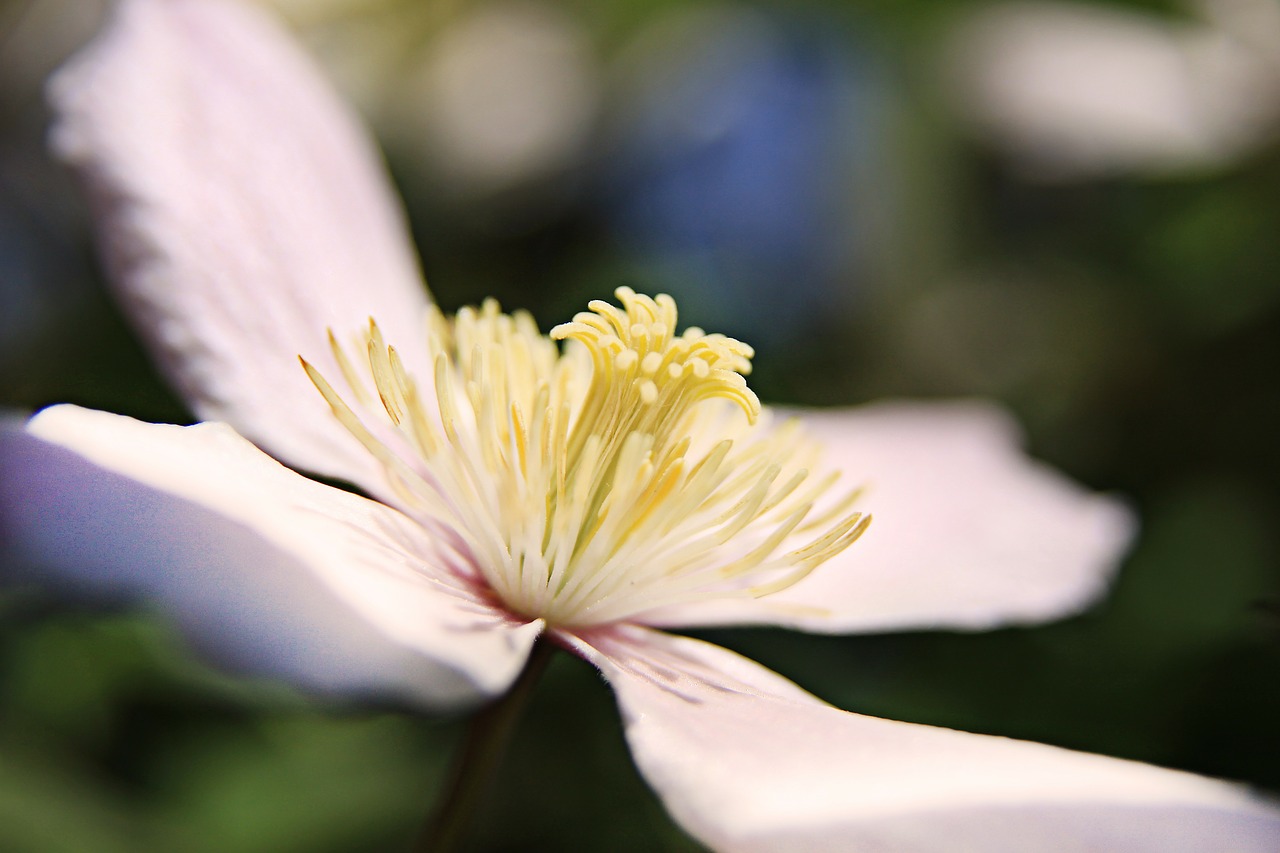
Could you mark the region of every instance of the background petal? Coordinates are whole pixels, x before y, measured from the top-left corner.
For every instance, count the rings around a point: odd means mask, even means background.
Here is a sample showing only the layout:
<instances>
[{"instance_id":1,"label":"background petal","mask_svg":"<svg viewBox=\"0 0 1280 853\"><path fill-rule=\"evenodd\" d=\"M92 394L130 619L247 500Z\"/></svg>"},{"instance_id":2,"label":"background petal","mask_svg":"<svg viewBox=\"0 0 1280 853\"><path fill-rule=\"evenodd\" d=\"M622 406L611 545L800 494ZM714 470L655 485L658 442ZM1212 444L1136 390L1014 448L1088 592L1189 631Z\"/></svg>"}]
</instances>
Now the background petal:
<instances>
[{"instance_id":1,"label":"background petal","mask_svg":"<svg viewBox=\"0 0 1280 853\"><path fill-rule=\"evenodd\" d=\"M348 345L373 316L423 380L431 380L425 353L425 308L428 301L397 201L388 187L379 155L350 110L338 100L305 57L264 13L250 6L204 0L124 0L106 31L54 78L50 92L55 111L54 148L77 168L89 192L105 262L120 301L168 375L202 420L222 420L293 466L358 481L373 470L371 458L339 426L297 362L301 353L335 382L339 375L325 338L328 326Z\"/></svg>"},{"instance_id":2,"label":"background petal","mask_svg":"<svg viewBox=\"0 0 1280 853\"><path fill-rule=\"evenodd\" d=\"M198 645L227 666L282 677L311 689L388 695L435 707L461 704L503 691L517 673L541 624L515 622L487 602L439 539L399 513L365 498L308 480L273 461L224 425L167 426L61 405L37 415L25 433L11 422L0 434L4 461L0 482L5 500L0 510L7 562L19 575L57 581L74 592L98 592L151 599L161 603Z\"/></svg>"},{"instance_id":3,"label":"background petal","mask_svg":"<svg viewBox=\"0 0 1280 853\"><path fill-rule=\"evenodd\" d=\"M638 628L586 637L576 648L601 669L617 694L634 760L677 821L694 836L718 851L824 850L881 853L1080 853L1098 850L1161 853L1226 850L1236 853L1262 853L1280 848L1280 811L1240 787L1184 773L1032 743L860 716L826 705L779 676L731 652L702 642Z\"/></svg>"},{"instance_id":4,"label":"background petal","mask_svg":"<svg viewBox=\"0 0 1280 853\"><path fill-rule=\"evenodd\" d=\"M1035 622L1071 614L1093 602L1104 590L1132 538L1136 522L1118 500L1090 492L1021 452L1018 428L1004 411L977 402L894 403L844 410L794 412L826 446L828 460L843 471L846 482L867 486L859 506L875 518L865 536L792 588L763 599L713 602L655 614L650 623L669 626L767 623L829 633L935 627L982 629L1009 623Z\"/></svg>"}]
</instances>

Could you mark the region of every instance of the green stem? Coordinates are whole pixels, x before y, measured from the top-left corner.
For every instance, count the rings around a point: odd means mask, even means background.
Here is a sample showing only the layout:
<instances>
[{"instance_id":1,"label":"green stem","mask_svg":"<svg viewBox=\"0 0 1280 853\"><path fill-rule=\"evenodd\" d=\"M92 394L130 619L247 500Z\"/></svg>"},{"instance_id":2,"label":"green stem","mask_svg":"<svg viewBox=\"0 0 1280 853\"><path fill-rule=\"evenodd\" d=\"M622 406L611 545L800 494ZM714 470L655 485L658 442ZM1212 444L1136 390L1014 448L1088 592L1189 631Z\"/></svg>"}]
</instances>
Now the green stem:
<instances>
[{"instance_id":1,"label":"green stem","mask_svg":"<svg viewBox=\"0 0 1280 853\"><path fill-rule=\"evenodd\" d=\"M459 849L482 801L490 786L519 719L538 681L555 650L553 644L540 637L535 643L522 671L506 694L481 709L471 720L463 747L453 766L447 795L417 840L414 853L446 853Z\"/></svg>"}]
</instances>

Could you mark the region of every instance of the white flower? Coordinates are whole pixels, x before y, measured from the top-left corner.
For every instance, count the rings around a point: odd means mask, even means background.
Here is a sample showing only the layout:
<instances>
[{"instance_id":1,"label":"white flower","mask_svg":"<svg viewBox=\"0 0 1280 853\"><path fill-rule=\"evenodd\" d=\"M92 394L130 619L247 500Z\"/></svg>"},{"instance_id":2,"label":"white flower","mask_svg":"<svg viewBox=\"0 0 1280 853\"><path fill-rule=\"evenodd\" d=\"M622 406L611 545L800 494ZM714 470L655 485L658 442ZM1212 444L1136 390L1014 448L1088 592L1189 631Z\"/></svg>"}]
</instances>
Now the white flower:
<instances>
[{"instance_id":1,"label":"white flower","mask_svg":"<svg viewBox=\"0 0 1280 853\"><path fill-rule=\"evenodd\" d=\"M327 691L391 693L429 708L465 705L505 692L540 634L596 664L615 690L638 767L683 827L713 848L739 850L1274 850L1280 837L1277 812L1237 786L1124 761L842 712L734 653L655 628L777 623L819 632L937 626L977 628L1069 614L1095 598L1131 532L1126 512L1020 457L1009 421L986 406L889 404L853 412L796 413L801 428L767 423L744 381L750 350L734 340L676 329L673 304L620 291L621 309L601 302L554 333L579 342L562 352L527 320L486 306L448 321L431 308L372 145L284 36L256 10L210 0L125 0L109 30L55 81L56 145L80 170L92 195L106 258L120 297L191 406L212 423L176 428L61 405L4 434L5 526L23 557L74 584L148 596L167 605L190 635L225 662ZM830 460L859 479L834 488L805 433L826 440ZM358 484L370 499L311 480L272 460L260 447L293 468ZM865 500L878 511L874 531L849 548L866 524L857 507Z\"/></svg>"}]
</instances>

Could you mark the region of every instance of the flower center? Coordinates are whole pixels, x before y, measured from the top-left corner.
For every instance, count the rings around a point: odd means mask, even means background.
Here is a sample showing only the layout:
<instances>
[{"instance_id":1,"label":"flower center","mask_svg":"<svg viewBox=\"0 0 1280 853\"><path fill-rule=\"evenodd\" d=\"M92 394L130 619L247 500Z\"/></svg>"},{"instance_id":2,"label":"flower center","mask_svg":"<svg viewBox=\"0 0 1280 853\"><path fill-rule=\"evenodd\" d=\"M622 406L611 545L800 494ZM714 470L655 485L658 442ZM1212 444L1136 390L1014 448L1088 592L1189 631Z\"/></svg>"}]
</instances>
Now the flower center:
<instances>
[{"instance_id":1,"label":"flower center","mask_svg":"<svg viewBox=\"0 0 1280 853\"><path fill-rule=\"evenodd\" d=\"M676 335L677 306L667 295L650 298L621 287L616 293L622 308L599 300L545 337L527 313L502 314L494 300L447 319L434 310L430 320L434 386L428 394L371 322L362 342L365 357L353 361L330 333L333 354L356 403L367 412L362 420L312 365L302 362L338 418L383 463L407 513L453 532L460 556L512 611L560 626L590 626L633 618L674 606L729 596L765 596L790 586L853 542L871 519L849 509L858 492L832 497L836 474L810 477L819 449L792 424L760 424L761 404L745 382L753 351L738 340L692 328Z\"/></svg>"}]
</instances>

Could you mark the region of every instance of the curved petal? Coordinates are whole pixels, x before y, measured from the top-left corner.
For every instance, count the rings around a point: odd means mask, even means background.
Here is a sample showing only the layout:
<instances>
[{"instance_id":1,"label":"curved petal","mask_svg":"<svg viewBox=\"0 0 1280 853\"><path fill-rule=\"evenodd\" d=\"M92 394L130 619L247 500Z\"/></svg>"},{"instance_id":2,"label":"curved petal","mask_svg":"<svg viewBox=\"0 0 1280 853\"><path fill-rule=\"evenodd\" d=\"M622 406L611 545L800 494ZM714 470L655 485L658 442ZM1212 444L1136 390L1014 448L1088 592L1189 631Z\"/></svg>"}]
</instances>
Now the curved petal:
<instances>
[{"instance_id":1,"label":"curved petal","mask_svg":"<svg viewBox=\"0 0 1280 853\"><path fill-rule=\"evenodd\" d=\"M198 645L228 666L283 677L308 688L325 691L388 694L433 707L454 706L503 691L517 673L542 624L517 622L490 605L442 541L395 511L365 498L308 480L273 461L223 424L204 424L191 427L146 424L124 417L61 405L39 414L24 431L7 427L0 436L5 463L0 479L5 501L0 507L9 560L59 580L68 588L158 599Z\"/></svg>"},{"instance_id":2,"label":"curved petal","mask_svg":"<svg viewBox=\"0 0 1280 853\"><path fill-rule=\"evenodd\" d=\"M828 706L779 676L731 652L699 641L633 629L601 634L576 643L577 650L601 669L616 692L632 753L643 776L655 788L678 824L717 851L861 851L873 853L1078 853L1107 850L1131 853L1194 853L1207 850L1259 853L1280 849L1280 811L1237 786L1171 770L1027 742L861 716Z\"/></svg>"},{"instance_id":3,"label":"curved petal","mask_svg":"<svg viewBox=\"0 0 1280 853\"><path fill-rule=\"evenodd\" d=\"M646 621L656 625L777 624L828 633L935 627L983 629L1003 624L1037 622L1075 613L1102 595L1137 526L1129 510L1114 498L1093 494L1022 453L1017 427L1003 410L975 402L883 403L852 410L797 412L810 432L826 444L829 459L853 483L866 484L861 506L875 518L865 536L797 585L765 599L719 601L656 614Z\"/></svg>"},{"instance_id":4,"label":"curved petal","mask_svg":"<svg viewBox=\"0 0 1280 853\"><path fill-rule=\"evenodd\" d=\"M358 482L381 477L372 460L338 423L297 362L301 354L332 378L339 375L326 338L330 326L345 345L374 317L414 371L430 379L424 339L427 298L397 202L388 187L378 153L350 110L337 100L307 59L260 9L214 0L123 0L105 32L55 77L49 91L56 116L53 147L79 171L92 201L100 244L116 293L169 376L202 419L223 421L293 466Z\"/></svg>"}]
</instances>

